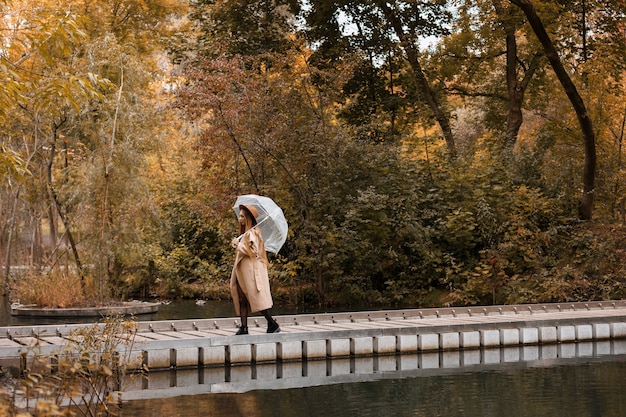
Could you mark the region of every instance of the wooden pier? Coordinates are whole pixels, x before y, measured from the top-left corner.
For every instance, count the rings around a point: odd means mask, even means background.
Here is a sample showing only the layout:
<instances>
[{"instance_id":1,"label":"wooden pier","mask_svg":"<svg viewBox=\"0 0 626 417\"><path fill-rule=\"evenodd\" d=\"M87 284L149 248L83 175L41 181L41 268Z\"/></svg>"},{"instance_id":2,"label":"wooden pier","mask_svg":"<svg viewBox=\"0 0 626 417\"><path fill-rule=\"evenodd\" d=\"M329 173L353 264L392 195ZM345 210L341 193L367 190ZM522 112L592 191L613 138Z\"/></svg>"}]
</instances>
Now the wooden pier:
<instances>
[{"instance_id":1,"label":"wooden pier","mask_svg":"<svg viewBox=\"0 0 626 417\"><path fill-rule=\"evenodd\" d=\"M471 350L475 349L556 344L626 339L626 300L597 302L525 305L372 311L277 316L282 332L268 335L263 317L251 317L249 321L250 335L234 336L238 323L236 318L164 321L137 321L132 352L124 352L126 357L132 356L139 367L145 366L152 371L171 369L204 368L256 364L297 362L331 358L359 358L419 352ZM64 348L73 331L82 325L13 326L0 328L0 364L4 369L20 367L30 355L52 355Z\"/></svg>"}]
</instances>

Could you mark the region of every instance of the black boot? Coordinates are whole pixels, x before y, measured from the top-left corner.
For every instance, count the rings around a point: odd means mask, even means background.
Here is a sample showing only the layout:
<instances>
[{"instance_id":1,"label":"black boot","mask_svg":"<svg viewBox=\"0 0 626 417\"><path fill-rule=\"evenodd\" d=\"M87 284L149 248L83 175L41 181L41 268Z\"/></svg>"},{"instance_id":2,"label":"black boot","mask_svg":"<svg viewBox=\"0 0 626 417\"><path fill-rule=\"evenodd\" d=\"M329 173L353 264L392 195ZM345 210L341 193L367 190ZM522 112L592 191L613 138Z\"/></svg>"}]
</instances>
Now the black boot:
<instances>
[{"instance_id":1,"label":"black boot","mask_svg":"<svg viewBox=\"0 0 626 417\"><path fill-rule=\"evenodd\" d=\"M248 333L248 327L246 326L240 326L238 331L237 331L236 335L247 335Z\"/></svg>"},{"instance_id":2,"label":"black boot","mask_svg":"<svg viewBox=\"0 0 626 417\"><path fill-rule=\"evenodd\" d=\"M276 321L272 319L271 322L268 323L267 333L277 333L281 330L279 325Z\"/></svg>"},{"instance_id":3,"label":"black boot","mask_svg":"<svg viewBox=\"0 0 626 417\"><path fill-rule=\"evenodd\" d=\"M280 332L280 328L277 322L275 321L271 315L271 310L269 309L265 309L267 310L262 310L261 312L267 321L268 323L267 333L276 333Z\"/></svg>"}]
</instances>

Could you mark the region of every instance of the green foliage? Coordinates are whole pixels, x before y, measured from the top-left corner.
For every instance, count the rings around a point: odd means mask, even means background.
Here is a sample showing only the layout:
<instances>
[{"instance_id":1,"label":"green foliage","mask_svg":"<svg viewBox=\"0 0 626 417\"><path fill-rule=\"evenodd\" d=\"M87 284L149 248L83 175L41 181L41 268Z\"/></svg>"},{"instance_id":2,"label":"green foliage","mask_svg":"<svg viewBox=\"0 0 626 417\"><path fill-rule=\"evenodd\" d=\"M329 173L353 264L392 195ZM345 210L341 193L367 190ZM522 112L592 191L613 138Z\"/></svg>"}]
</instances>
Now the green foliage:
<instances>
[{"instance_id":1,"label":"green foliage","mask_svg":"<svg viewBox=\"0 0 626 417\"><path fill-rule=\"evenodd\" d=\"M389 7L395 14L393 19L387 16L380 2L330 1L317 1L304 10L303 17L308 24L304 29L304 35L309 43L314 45L310 63L323 70L338 67L343 61L352 62L352 69L339 89L338 101L342 104L337 115L354 130L353 136L361 140L376 142L395 142L401 139L402 133L414 128L415 119L429 113L422 93L428 80L416 81L415 70L407 65L404 41L396 31L401 27L406 33L407 44L417 43L419 39L430 36L440 36L447 33L447 25L451 17L444 1L418 3L401 1L392 2ZM323 78L315 78L313 83L323 86L325 82Z\"/></svg>"},{"instance_id":2,"label":"green foliage","mask_svg":"<svg viewBox=\"0 0 626 417\"><path fill-rule=\"evenodd\" d=\"M520 302L620 296L619 241L601 239L593 226L572 221L579 195L582 149L574 115L566 97L537 53L539 48L517 7L500 2L457 2L459 13L451 14L446 2L390 2L320 1L305 5L296 1L193 1L187 16L183 2L171 0L129 0L113 4L104 1L68 3L68 11L44 1L38 9L16 1L1 3L4 9L18 8L30 25L14 30L11 19L2 20L6 53L0 57L0 122L3 132L0 156L0 249L3 262L14 257L40 274L78 257L87 268L77 269L96 281L100 298L142 296L227 296L232 254L227 242L238 232L231 206L237 195L251 192L270 195L283 207L290 225L289 239L270 269L273 290L288 301L352 305ZM598 134L599 183L594 193L602 222L613 222L623 201L623 62L605 51L622 51L623 38L606 35L621 24L616 3L603 1L589 7L595 25L586 54L580 48L580 10L538 1L537 7L583 91ZM528 90L519 103L525 119L514 147L503 147L507 106L506 29L513 28L517 45L513 78ZM459 158L449 161L439 141L441 121L454 113L452 132ZM423 95L430 91L443 108L439 117ZM164 57L163 37L170 35L167 45L175 68ZM427 50L421 41L434 34L438 39ZM415 45L418 57L408 63L406 51ZM71 231L76 243L64 242Z\"/></svg>"},{"instance_id":3,"label":"green foliage","mask_svg":"<svg viewBox=\"0 0 626 417\"><path fill-rule=\"evenodd\" d=\"M17 1L4 3L2 21L6 53L1 57L3 74L11 79L0 88L0 120L3 124L3 147L24 155L25 167L33 174L11 198L16 203L3 207L2 240L0 244L3 260L19 253L16 263L33 266L33 273L54 274L60 263L71 259L79 276L87 274L97 281L98 292L89 294L98 302L129 295L135 284L144 289L153 265L159 233L158 215L144 175L147 157L158 148L160 141L170 127L161 129L167 120L165 105L155 105L163 73L156 65L158 54L155 49L162 34L167 33L169 14L185 10L180 2L167 0L130 0L113 4L109 2L69 2L62 7L45 1L35 6ZM28 235L35 236L31 250L12 250L12 243L23 244L19 239ZM4 216L9 207L14 211ZM4 243L12 235L13 241Z\"/></svg>"},{"instance_id":4,"label":"green foliage","mask_svg":"<svg viewBox=\"0 0 626 417\"><path fill-rule=\"evenodd\" d=\"M224 286L225 279L230 277L230 272L227 265L223 265L203 258L197 252L181 244L167 251L163 255L155 257L155 266L157 271L155 283L155 291L159 296L169 298L186 297L190 298L199 295L219 298L223 296Z\"/></svg>"},{"instance_id":5,"label":"green foliage","mask_svg":"<svg viewBox=\"0 0 626 417\"><path fill-rule=\"evenodd\" d=\"M480 262L470 274L454 288L451 297L452 303L473 304L503 303L507 304L570 301L598 300L622 297L625 270L620 260L624 243L623 231L608 231L604 228L590 228L586 225L563 217L553 200L522 186L514 194L515 204L505 218L506 222L495 244L481 251Z\"/></svg>"},{"instance_id":6,"label":"green foliage","mask_svg":"<svg viewBox=\"0 0 626 417\"><path fill-rule=\"evenodd\" d=\"M228 44L229 54L255 55L268 53L283 52L289 48L289 36L293 29L293 24L301 6L300 2L295 0L264 0L260 1L242 0L237 0L226 2L218 2L207 0L192 1L193 10L192 15L198 29L201 33L199 48L205 55L213 55L215 51L211 50L209 46L215 42Z\"/></svg>"}]
</instances>

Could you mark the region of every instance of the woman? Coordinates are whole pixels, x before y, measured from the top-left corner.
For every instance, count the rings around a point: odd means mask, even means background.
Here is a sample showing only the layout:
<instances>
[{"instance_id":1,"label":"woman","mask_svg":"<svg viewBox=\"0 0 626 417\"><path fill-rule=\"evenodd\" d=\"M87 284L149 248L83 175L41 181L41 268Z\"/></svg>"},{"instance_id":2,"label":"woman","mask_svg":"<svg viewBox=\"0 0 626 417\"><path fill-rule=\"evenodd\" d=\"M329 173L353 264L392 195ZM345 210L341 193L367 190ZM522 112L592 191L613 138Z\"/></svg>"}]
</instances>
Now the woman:
<instances>
[{"instance_id":1,"label":"woman","mask_svg":"<svg viewBox=\"0 0 626 417\"><path fill-rule=\"evenodd\" d=\"M253 205L240 205L238 221L240 226L240 237L232 240L231 245L236 251L235 261L231 275L231 292L236 312L241 317L241 325L236 335L248 334L248 327L247 322L248 314L260 311L264 316L268 323L267 333L276 333L280 331L280 327L270 314L270 310L273 305L270 289L268 274L268 262L263 238L259 229L255 227L257 223L258 211Z\"/></svg>"}]
</instances>

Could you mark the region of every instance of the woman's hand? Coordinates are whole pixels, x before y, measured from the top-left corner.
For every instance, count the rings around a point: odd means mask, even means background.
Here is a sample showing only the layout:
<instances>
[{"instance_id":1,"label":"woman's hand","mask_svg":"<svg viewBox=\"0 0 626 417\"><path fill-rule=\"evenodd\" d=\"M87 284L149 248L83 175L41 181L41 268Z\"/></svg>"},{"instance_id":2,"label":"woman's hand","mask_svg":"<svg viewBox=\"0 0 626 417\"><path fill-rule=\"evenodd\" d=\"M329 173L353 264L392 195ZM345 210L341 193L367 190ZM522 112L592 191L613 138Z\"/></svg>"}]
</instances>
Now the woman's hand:
<instances>
[{"instance_id":1,"label":"woman's hand","mask_svg":"<svg viewBox=\"0 0 626 417\"><path fill-rule=\"evenodd\" d=\"M234 249L236 249L239 243L239 240L237 238L233 238L231 242L231 247Z\"/></svg>"}]
</instances>

